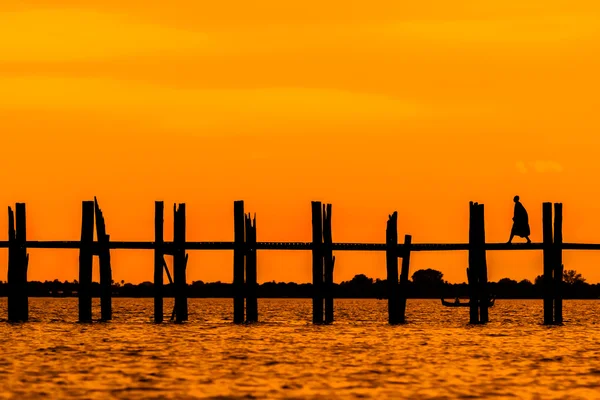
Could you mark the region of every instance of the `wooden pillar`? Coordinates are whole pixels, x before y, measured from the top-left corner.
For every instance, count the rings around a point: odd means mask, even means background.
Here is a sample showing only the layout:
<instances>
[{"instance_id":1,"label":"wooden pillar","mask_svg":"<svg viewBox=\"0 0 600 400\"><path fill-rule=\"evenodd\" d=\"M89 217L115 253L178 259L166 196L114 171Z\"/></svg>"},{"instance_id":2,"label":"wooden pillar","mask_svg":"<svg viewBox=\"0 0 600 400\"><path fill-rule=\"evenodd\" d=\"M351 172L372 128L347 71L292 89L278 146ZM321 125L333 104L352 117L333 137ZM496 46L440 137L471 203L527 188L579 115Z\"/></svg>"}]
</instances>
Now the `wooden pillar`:
<instances>
[{"instance_id":1,"label":"wooden pillar","mask_svg":"<svg viewBox=\"0 0 600 400\"><path fill-rule=\"evenodd\" d=\"M176 322L188 321L187 289L186 272L187 262L188 258L185 247L186 243L186 207L185 203L180 203L178 208L174 205L174 244L173 275L175 290L175 314Z\"/></svg>"},{"instance_id":2,"label":"wooden pillar","mask_svg":"<svg viewBox=\"0 0 600 400\"><path fill-rule=\"evenodd\" d=\"M100 276L101 318L102 321L107 321L112 319L112 279L111 258L109 245L110 237L106 232L106 227L103 215L96 198L94 198L96 225L96 231L98 243L98 249Z\"/></svg>"},{"instance_id":3,"label":"wooden pillar","mask_svg":"<svg viewBox=\"0 0 600 400\"><path fill-rule=\"evenodd\" d=\"M322 227L322 203L314 201L311 203L312 209L312 276L313 282L312 286L313 296L313 324L321 324L324 322L323 317L323 290L324 276L323 255L322 240L323 236Z\"/></svg>"},{"instance_id":4,"label":"wooden pillar","mask_svg":"<svg viewBox=\"0 0 600 400\"><path fill-rule=\"evenodd\" d=\"M404 323L406 320L405 315L407 300L408 289L409 273L410 260L411 246L412 239L411 235L405 235L404 244L402 254L402 260L400 278L400 288L399 295L400 293L399 310L399 322Z\"/></svg>"},{"instance_id":5,"label":"wooden pillar","mask_svg":"<svg viewBox=\"0 0 600 400\"><path fill-rule=\"evenodd\" d=\"M8 314L8 321L15 322L19 320L18 289L18 284L19 276L18 272L19 268L18 255L18 247L16 241L16 235L14 213L11 207L8 207L8 269L7 274L8 296L7 302Z\"/></svg>"},{"instance_id":6,"label":"wooden pillar","mask_svg":"<svg viewBox=\"0 0 600 400\"><path fill-rule=\"evenodd\" d=\"M9 227L8 238L9 262L7 274L8 294L8 318L9 322L27 321L29 313L28 303L27 276L29 258L26 247L26 207L24 203L16 203L16 220L12 209L8 207Z\"/></svg>"},{"instance_id":7,"label":"wooden pillar","mask_svg":"<svg viewBox=\"0 0 600 400\"><path fill-rule=\"evenodd\" d=\"M562 299L563 293L562 289L563 283L562 245L563 241L562 228L563 215L562 211L563 211L562 203L554 203L554 247L555 251L554 266L554 294L555 298L554 311L554 323L558 324L562 324L563 320L562 315Z\"/></svg>"},{"instance_id":8,"label":"wooden pillar","mask_svg":"<svg viewBox=\"0 0 600 400\"><path fill-rule=\"evenodd\" d=\"M155 201L155 238L154 261L154 319L155 323L159 323L163 322L163 299L164 295L163 278L164 250L163 246L164 240L164 203L161 201Z\"/></svg>"},{"instance_id":9,"label":"wooden pillar","mask_svg":"<svg viewBox=\"0 0 600 400\"><path fill-rule=\"evenodd\" d=\"M257 272L256 233L256 216L252 219L248 213L245 221L247 250L246 255L246 306L246 323L258 322L258 302L257 297L258 293Z\"/></svg>"},{"instance_id":10,"label":"wooden pillar","mask_svg":"<svg viewBox=\"0 0 600 400\"><path fill-rule=\"evenodd\" d=\"M483 324L489 321L489 309L490 297L488 285L487 260L485 246L485 209L483 204L479 204L477 207L477 236L478 250L477 254L479 271L479 322Z\"/></svg>"},{"instance_id":11,"label":"wooden pillar","mask_svg":"<svg viewBox=\"0 0 600 400\"><path fill-rule=\"evenodd\" d=\"M394 212L389 218L387 222L386 235L386 260L387 272L388 318L390 324L396 324L400 322L398 306L398 300L399 296L398 289L398 244L397 221L397 212Z\"/></svg>"},{"instance_id":12,"label":"wooden pillar","mask_svg":"<svg viewBox=\"0 0 600 400\"><path fill-rule=\"evenodd\" d=\"M244 201L234 201L234 232L233 289L233 308L234 308L233 323L240 324L244 322L244 290L245 250L245 242Z\"/></svg>"},{"instance_id":13,"label":"wooden pillar","mask_svg":"<svg viewBox=\"0 0 600 400\"><path fill-rule=\"evenodd\" d=\"M82 201L82 219L81 240L79 262L79 288L78 292L79 298L79 322L92 322L92 298L91 289L92 279L93 257L94 221L94 201Z\"/></svg>"},{"instance_id":14,"label":"wooden pillar","mask_svg":"<svg viewBox=\"0 0 600 400\"><path fill-rule=\"evenodd\" d=\"M332 245L333 241L332 236L332 204L323 205L323 236L324 280L325 306L325 323L333 323L334 319L334 287L333 282L335 259L333 255L333 249Z\"/></svg>"},{"instance_id":15,"label":"wooden pillar","mask_svg":"<svg viewBox=\"0 0 600 400\"><path fill-rule=\"evenodd\" d=\"M477 208L478 204L476 203L470 202L469 235L469 249L467 274L468 280L468 289L470 301L470 324L479 324L479 302L478 295L479 289L478 285L479 279L479 268L480 260L478 256L479 251L478 234L478 225L479 225Z\"/></svg>"},{"instance_id":16,"label":"wooden pillar","mask_svg":"<svg viewBox=\"0 0 600 400\"><path fill-rule=\"evenodd\" d=\"M28 321L29 312L28 301L28 288L27 277L29 257L27 253L26 242L26 207L25 203L16 203L16 241L18 248L19 270L18 269L19 277L18 281L19 283L18 299L19 309L19 320L24 321Z\"/></svg>"},{"instance_id":17,"label":"wooden pillar","mask_svg":"<svg viewBox=\"0 0 600 400\"><path fill-rule=\"evenodd\" d=\"M553 324L553 284L554 286L553 278L554 260L552 230L552 203L548 202L543 203L542 215L543 225L543 290L544 320L544 324Z\"/></svg>"}]
</instances>

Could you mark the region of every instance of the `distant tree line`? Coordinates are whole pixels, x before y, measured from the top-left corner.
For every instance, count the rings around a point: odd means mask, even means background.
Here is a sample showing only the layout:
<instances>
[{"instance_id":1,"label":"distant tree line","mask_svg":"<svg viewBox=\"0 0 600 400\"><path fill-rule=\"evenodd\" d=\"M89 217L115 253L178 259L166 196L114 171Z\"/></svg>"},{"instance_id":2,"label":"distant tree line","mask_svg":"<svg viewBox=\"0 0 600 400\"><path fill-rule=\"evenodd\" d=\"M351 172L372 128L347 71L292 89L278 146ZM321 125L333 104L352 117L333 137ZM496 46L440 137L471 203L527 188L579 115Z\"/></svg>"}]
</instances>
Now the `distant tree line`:
<instances>
[{"instance_id":1,"label":"distant tree line","mask_svg":"<svg viewBox=\"0 0 600 400\"><path fill-rule=\"evenodd\" d=\"M466 283L452 284L443 280L443 274L439 271L431 269L415 271L408 285L407 298L451 298L468 296L468 287ZM386 299L386 280L368 278L365 274L360 274L349 280L334 285L334 297L339 298L367 298ZM541 274L532 282L526 279L519 281L505 278L489 283L489 292L500 299L542 299L543 287ZM573 270L564 270L563 297L569 299L600 299L600 284L588 284L582 275ZM312 298L312 285L308 283L300 284L271 281L259 285L258 296L262 298ZM30 297L75 297L79 286L77 281L70 282L54 280L42 282L36 281L28 282L28 292ZM233 289L231 283L194 281L188 285L188 297L193 298L233 298ZM122 281L112 283L113 297L153 297L153 282L144 282L136 285ZM168 283L164 288L165 297L174 297L174 286ZM100 284L95 282L91 285L93 297L100 297ZM6 282L0 282L0 297L6 297L8 289Z\"/></svg>"}]
</instances>

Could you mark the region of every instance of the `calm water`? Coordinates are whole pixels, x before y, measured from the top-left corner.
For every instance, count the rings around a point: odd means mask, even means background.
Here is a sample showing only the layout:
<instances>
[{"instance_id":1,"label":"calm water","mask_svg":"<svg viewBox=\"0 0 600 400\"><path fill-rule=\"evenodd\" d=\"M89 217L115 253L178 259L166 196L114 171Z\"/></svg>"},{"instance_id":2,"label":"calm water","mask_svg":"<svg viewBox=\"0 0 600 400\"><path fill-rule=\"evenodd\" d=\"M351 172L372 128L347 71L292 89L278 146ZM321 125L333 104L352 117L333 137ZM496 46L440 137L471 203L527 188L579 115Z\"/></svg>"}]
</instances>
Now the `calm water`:
<instances>
[{"instance_id":1,"label":"calm water","mask_svg":"<svg viewBox=\"0 0 600 400\"><path fill-rule=\"evenodd\" d=\"M409 299L407 317L411 322L404 326L387 326L387 302L374 300L336 300L336 324L329 326L311 326L311 300L259 300L260 323L253 326L235 326L231 324L232 300L190 299L190 322L180 325L169 323L154 325L151 321L153 303L151 299L114 299L114 321L109 323L77 324L77 299L30 299L31 323L13 325L0 322L0 398L133 399L256 398L406 398L414 399L489 398L573 398L600 399L600 301L564 301L565 327L545 327L541 325L542 301L499 300L490 313L491 323L484 327L467 327L468 309L443 308L438 301ZM0 315L6 317L6 299L0 299ZM167 302L166 310L171 310L171 302Z\"/></svg>"}]
</instances>

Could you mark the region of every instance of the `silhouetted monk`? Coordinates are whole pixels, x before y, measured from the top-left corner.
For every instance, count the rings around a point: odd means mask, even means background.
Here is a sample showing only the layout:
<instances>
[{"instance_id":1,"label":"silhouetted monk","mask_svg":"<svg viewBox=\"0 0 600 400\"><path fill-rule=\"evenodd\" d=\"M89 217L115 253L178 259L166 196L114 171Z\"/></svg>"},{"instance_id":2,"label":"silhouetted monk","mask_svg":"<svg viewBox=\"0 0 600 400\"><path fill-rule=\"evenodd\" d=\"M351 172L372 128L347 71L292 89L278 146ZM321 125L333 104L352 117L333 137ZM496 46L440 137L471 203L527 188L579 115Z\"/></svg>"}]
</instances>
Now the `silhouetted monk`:
<instances>
[{"instance_id":1,"label":"silhouetted monk","mask_svg":"<svg viewBox=\"0 0 600 400\"><path fill-rule=\"evenodd\" d=\"M526 210L523 205L519 201L519 196L515 196L514 199L515 204L513 221L513 225L508 243L511 243L514 236L526 238L528 244L532 242L529 238L530 233L530 229L528 221L528 215Z\"/></svg>"}]
</instances>

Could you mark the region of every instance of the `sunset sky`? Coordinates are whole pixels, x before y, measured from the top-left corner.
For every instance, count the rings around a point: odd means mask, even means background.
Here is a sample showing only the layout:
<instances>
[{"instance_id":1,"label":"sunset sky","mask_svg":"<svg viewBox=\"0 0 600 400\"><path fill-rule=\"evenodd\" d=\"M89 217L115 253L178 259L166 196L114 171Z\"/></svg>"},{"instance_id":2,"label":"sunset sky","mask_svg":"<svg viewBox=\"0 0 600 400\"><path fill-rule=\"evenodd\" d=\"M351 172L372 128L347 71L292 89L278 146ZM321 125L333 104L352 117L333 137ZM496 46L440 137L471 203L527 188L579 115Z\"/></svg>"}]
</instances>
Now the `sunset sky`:
<instances>
[{"instance_id":1,"label":"sunset sky","mask_svg":"<svg viewBox=\"0 0 600 400\"><path fill-rule=\"evenodd\" d=\"M154 200L165 200L166 239L172 239L172 203L187 202L187 240L233 241L233 200L246 200L246 210L257 213L258 241L311 241L310 200L333 203L333 237L336 242L384 242L387 216L397 209L400 237L409 232L415 242L467 242L469 200L486 205L487 241L507 242L512 222L513 196L519 194L529 213L533 241L541 242L541 206L544 201L564 203L564 241L600 243L600 3L594 0L394 1L301 1L85 0L6 0L0 6L0 52L1 206L27 202L29 240L79 240L82 201L98 196L112 240L153 240ZM311 278L311 253L266 251L258 254L258 280L309 282ZM488 252L489 278L533 279L542 272L542 252ZM30 250L29 280L77 279L77 251ZM191 252L187 280L232 281L232 252ZM335 282L362 273L375 278L385 278L384 253L337 252ZM413 254L410 269L435 268L450 282L466 281L467 252ZM153 252L114 251L113 279L137 282L153 279ZM578 270L591 282L600 282L600 253L564 251L565 268ZM0 250L0 280L6 280L7 250ZM0 212L0 240L6 240L7 212Z\"/></svg>"}]
</instances>

